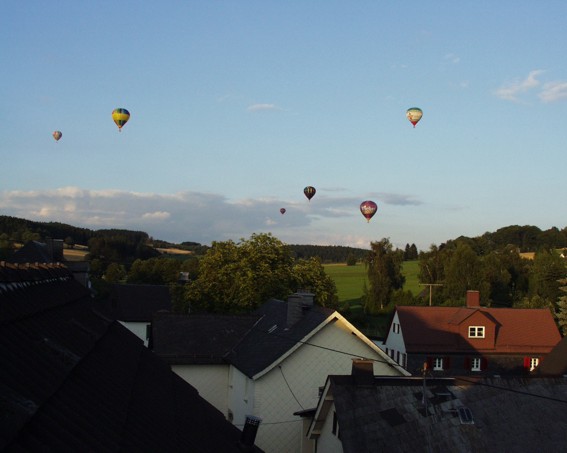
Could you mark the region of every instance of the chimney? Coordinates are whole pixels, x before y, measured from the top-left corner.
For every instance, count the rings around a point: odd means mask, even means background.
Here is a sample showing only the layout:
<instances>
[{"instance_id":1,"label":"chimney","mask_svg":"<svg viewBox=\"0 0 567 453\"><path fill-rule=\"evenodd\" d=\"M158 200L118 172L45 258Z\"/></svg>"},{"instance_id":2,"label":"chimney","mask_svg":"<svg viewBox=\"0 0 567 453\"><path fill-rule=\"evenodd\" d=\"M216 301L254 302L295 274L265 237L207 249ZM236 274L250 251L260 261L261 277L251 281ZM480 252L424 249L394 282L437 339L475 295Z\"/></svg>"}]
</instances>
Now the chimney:
<instances>
[{"instance_id":1,"label":"chimney","mask_svg":"<svg viewBox=\"0 0 567 453\"><path fill-rule=\"evenodd\" d=\"M480 306L480 295L479 291L475 290L468 290L466 296L466 307L469 308L479 308Z\"/></svg>"},{"instance_id":2,"label":"chimney","mask_svg":"<svg viewBox=\"0 0 567 453\"><path fill-rule=\"evenodd\" d=\"M373 361L368 359L357 358L352 360L352 369L351 374L353 377L356 386L370 386L374 384Z\"/></svg>"},{"instance_id":3,"label":"chimney","mask_svg":"<svg viewBox=\"0 0 567 453\"><path fill-rule=\"evenodd\" d=\"M247 415L240 439L238 444L239 448L242 452L253 452L255 440L259 426L261 422L261 418L251 415Z\"/></svg>"},{"instance_id":4,"label":"chimney","mask_svg":"<svg viewBox=\"0 0 567 453\"><path fill-rule=\"evenodd\" d=\"M298 290L297 292L289 296L287 302L287 327L289 328L301 319L305 311L311 309L314 305L314 294L303 290Z\"/></svg>"}]
</instances>

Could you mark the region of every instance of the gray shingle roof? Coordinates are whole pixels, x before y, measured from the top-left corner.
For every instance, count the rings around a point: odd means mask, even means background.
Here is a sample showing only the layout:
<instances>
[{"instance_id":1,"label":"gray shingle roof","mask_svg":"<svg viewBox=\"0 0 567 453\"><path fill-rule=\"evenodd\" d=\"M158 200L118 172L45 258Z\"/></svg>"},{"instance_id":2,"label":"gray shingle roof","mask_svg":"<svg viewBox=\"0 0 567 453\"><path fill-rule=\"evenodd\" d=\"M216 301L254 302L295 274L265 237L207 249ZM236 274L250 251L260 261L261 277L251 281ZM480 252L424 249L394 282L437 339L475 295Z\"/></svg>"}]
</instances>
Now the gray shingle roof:
<instances>
[{"instance_id":1,"label":"gray shingle roof","mask_svg":"<svg viewBox=\"0 0 567 453\"><path fill-rule=\"evenodd\" d=\"M62 267L45 265L22 268L0 264L0 451L150 451L239 452L240 431L228 422L221 413L199 396L196 390L172 372L168 365L147 349L137 337L118 323L94 311L89 292L73 279L69 271Z\"/></svg>"},{"instance_id":2,"label":"gray shingle roof","mask_svg":"<svg viewBox=\"0 0 567 453\"><path fill-rule=\"evenodd\" d=\"M313 306L304 309L302 316L296 323L287 328L287 303L281 300L271 299L259 308L254 314L262 315L259 321L245 338L227 355L227 359L236 367L250 378L264 370L280 358L326 320L334 311L328 308Z\"/></svg>"},{"instance_id":3,"label":"gray shingle roof","mask_svg":"<svg viewBox=\"0 0 567 453\"><path fill-rule=\"evenodd\" d=\"M330 391L333 395L344 453L357 453L371 451L395 451L400 453L431 452L493 452L564 451L567 439L567 378L491 378L476 381L472 379L434 378L426 379L426 392L427 410L423 402L423 378L374 378L374 385L356 386L352 376L330 376Z\"/></svg>"},{"instance_id":4,"label":"gray shingle roof","mask_svg":"<svg viewBox=\"0 0 567 453\"><path fill-rule=\"evenodd\" d=\"M107 316L121 321L130 322L150 322L154 313L161 310L171 311L172 308L171 297L168 286L162 285L121 284L114 284L111 288L109 298L101 303L101 308Z\"/></svg>"},{"instance_id":5,"label":"gray shingle roof","mask_svg":"<svg viewBox=\"0 0 567 453\"><path fill-rule=\"evenodd\" d=\"M189 364L226 363L226 356L246 335L261 317L257 315L185 315L162 313L156 313L152 322L152 342L154 352L168 362L176 364Z\"/></svg>"}]
</instances>

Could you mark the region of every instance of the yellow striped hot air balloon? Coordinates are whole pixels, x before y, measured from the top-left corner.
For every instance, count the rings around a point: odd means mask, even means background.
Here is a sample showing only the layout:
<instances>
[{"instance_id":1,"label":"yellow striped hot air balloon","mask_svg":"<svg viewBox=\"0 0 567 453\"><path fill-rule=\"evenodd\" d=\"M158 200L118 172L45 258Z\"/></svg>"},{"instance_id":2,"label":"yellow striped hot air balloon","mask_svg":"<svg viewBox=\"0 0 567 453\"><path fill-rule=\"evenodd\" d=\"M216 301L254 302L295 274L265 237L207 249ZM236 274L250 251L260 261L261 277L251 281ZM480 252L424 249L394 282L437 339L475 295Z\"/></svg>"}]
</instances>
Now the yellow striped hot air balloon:
<instances>
[{"instance_id":1,"label":"yellow striped hot air balloon","mask_svg":"<svg viewBox=\"0 0 567 453\"><path fill-rule=\"evenodd\" d=\"M62 136L62 132L57 130L55 131L54 131L52 135L55 140L58 141Z\"/></svg>"},{"instance_id":2,"label":"yellow striped hot air balloon","mask_svg":"<svg viewBox=\"0 0 567 453\"><path fill-rule=\"evenodd\" d=\"M129 111L123 108L117 108L113 110L112 114L112 118L118 127L119 131L121 131L121 129L128 121L130 117L130 115Z\"/></svg>"},{"instance_id":3,"label":"yellow striped hot air balloon","mask_svg":"<svg viewBox=\"0 0 567 453\"><path fill-rule=\"evenodd\" d=\"M422 117L423 113L421 109L416 107L411 107L413 108L409 108L406 112L406 116L408 120L412 123L414 128L415 128L416 124L419 122Z\"/></svg>"}]
</instances>

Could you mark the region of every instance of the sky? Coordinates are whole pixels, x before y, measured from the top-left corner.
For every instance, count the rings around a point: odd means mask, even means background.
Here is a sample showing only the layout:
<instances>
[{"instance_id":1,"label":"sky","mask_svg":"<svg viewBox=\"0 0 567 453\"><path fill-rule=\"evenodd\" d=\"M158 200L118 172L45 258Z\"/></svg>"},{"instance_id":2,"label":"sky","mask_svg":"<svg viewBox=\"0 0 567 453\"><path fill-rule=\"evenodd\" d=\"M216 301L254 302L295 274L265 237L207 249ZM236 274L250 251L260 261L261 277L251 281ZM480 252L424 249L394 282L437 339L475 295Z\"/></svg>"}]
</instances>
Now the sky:
<instances>
[{"instance_id":1,"label":"sky","mask_svg":"<svg viewBox=\"0 0 567 453\"><path fill-rule=\"evenodd\" d=\"M188 241L209 245L213 241L248 239L253 233L270 233L287 244L338 245L369 248L370 242L388 238L396 248L415 243L420 251L462 235L474 237L511 225L534 225L542 229L567 226L564 201L567 191L567 61L564 42L566 1L441 1L315 0L112 1L4 0L0 12L0 214L44 222L61 222L90 229L119 228L144 231L154 238L177 243ZM115 108L126 108L132 116L120 133L110 117ZM358 210L364 200L375 200L379 209L369 223ZM421 107L424 116L414 129L404 114L409 107ZM318 191L309 202L302 192L307 185ZM56 129L64 134L58 142L51 135Z\"/></svg>"}]
</instances>

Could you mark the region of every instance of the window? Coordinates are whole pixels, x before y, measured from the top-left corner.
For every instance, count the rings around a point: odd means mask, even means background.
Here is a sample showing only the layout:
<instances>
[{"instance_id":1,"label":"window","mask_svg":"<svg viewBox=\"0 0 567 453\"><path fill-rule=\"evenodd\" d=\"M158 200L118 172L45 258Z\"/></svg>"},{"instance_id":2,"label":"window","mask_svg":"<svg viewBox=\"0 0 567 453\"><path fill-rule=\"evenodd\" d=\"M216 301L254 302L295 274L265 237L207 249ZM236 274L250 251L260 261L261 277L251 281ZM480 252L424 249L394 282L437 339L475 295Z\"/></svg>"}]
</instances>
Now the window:
<instances>
[{"instance_id":1,"label":"window","mask_svg":"<svg viewBox=\"0 0 567 453\"><path fill-rule=\"evenodd\" d=\"M471 359L471 371L481 371L481 358L476 357Z\"/></svg>"},{"instance_id":2,"label":"window","mask_svg":"<svg viewBox=\"0 0 567 453\"><path fill-rule=\"evenodd\" d=\"M483 326L469 326L469 330L468 337L471 338L484 338L485 336L485 327Z\"/></svg>"},{"instance_id":3,"label":"window","mask_svg":"<svg viewBox=\"0 0 567 453\"><path fill-rule=\"evenodd\" d=\"M443 358L441 358L437 357L439 358L434 358L433 363L433 370L443 370Z\"/></svg>"},{"instance_id":4,"label":"window","mask_svg":"<svg viewBox=\"0 0 567 453\"><path fill-rule=\"evenodd\" d=\"M407 369L407 355L406 353L402 353L402 361L401 365L405 368Z\"/></svg>"},{"instance_id":5,"label":"window","mask_svg":"<svg viewBox=\"0 0 567 453\"><path fill-rule=\"evenodd\" d=\"M340 434L339 430L338 419L336 413L337 412L333 412L333 418L332 433L338 437L340 440Z\"/></svg>"},{"instance_id":6,"label":"window","mask_svg":"<svg viewBox=\"0 0 567 453\"><path fill-rule=\"evenodd\" d=\"M533 371L539 364L539 358L535 357L531 357L530 360L530 371Z\"/></svg>"},{"instance_id":7,"label":"window","mask_svg":"<svg viewBox=\"0 0 567 453\"><path fill-rule=\"evenodd\" d=\"M400 333L400 324L398 323L393 323L392 329L393 331L393 333Z\"/></svg>"}]
</instances>

